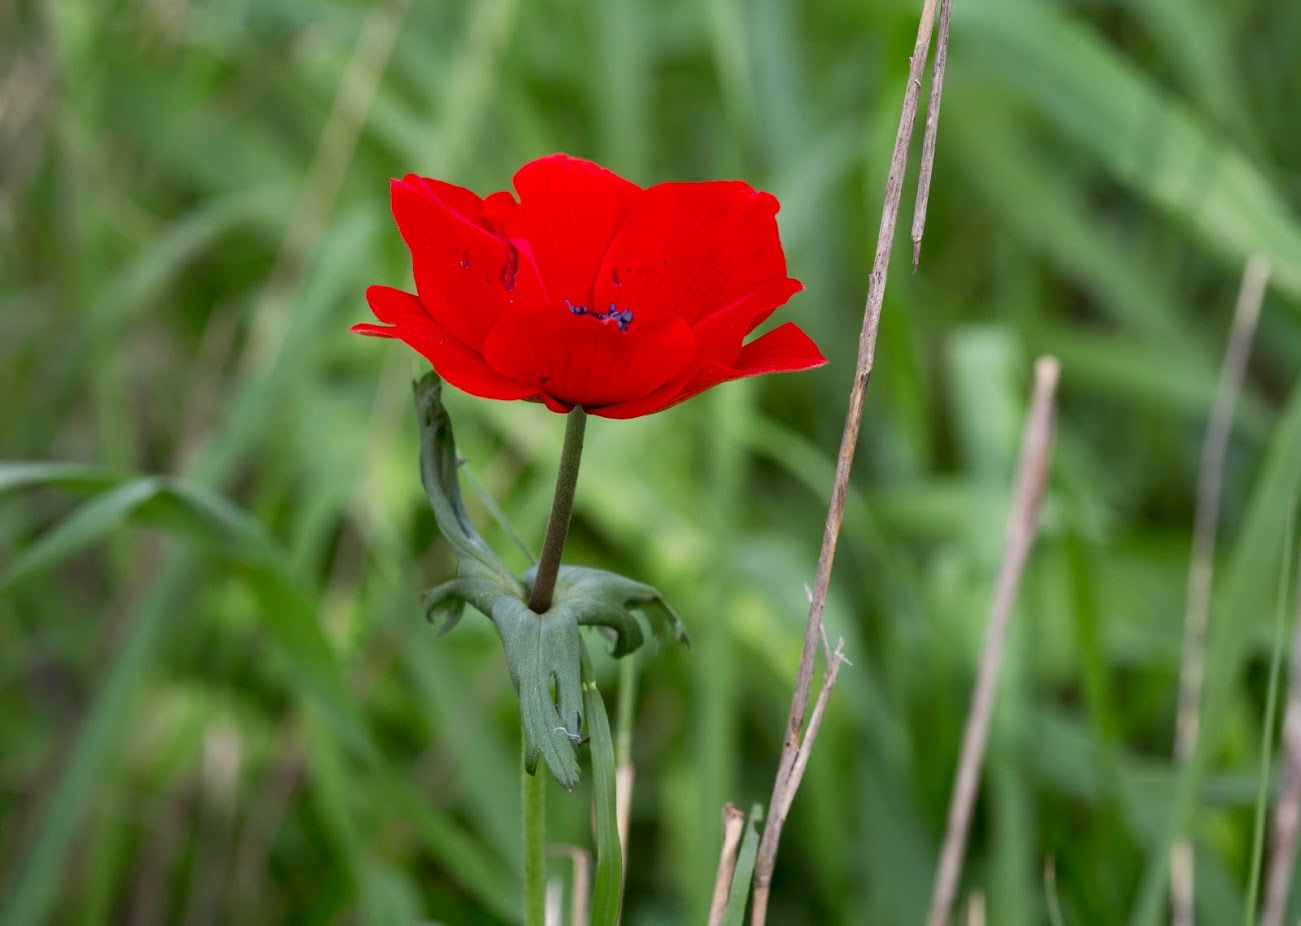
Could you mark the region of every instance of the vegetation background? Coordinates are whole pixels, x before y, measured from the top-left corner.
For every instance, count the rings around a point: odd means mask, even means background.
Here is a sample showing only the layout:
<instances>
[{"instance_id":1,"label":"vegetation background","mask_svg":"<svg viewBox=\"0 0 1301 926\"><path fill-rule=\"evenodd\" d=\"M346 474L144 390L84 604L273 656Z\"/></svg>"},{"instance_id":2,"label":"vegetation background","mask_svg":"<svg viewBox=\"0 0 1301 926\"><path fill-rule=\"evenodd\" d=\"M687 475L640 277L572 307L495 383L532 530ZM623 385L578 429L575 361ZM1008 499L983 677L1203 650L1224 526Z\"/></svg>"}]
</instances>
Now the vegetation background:
<instances>
[{"instance_id":1,"label":"vegetation background","mask_svg":"<svg viewBox=\"0 0 1301 926\"><path fill-rule=\"evenodd\" d=\"M592 421L568 561L614 568L662 587L691 628L696 646L642 659L633 746L637 767L625 923L701 923L709 900L723 802L767 801L777 758L852 369L863 297L917 13L911 0L602 0L330 0L18 0L0 7L0 457L67 465L5 469L0 493L0 924L503 923L518 914L517 708L490 623L474 616L441 639L422 620L417 595L452 568L419 487L409 385L421 365L402 347L349 335L369 283L406 284L410 261L388 213L387 178L414 170L490 192L526 159L559 149L594 158L641 182L741 176L778 194L791 271L807 285L784 314L813 334L832 362L815 372L732 385L642 421ZM1063 362L1059 432L1049 497L1009 646L962 893L980 892L997 926L1044 923L1054 895L1068 924L1124 923L1145 889L1154 899L1177 781L1170 759L1197 460L1244 259L1262 252L1274 269L1228 456L1204 726L1210 768L1194 784L1198 910L1209 925L1242 922L1260 758L1265 681L1288 516L1301 484L1301 5L1250 0L961 0L956 4L927 237L916 276L897 247L827 622L850 656L782 844L771 912L774 923L918 924L924 912L1003 527L1033 355L1053 351ZM450 395L469 467L534 546L544 527L563 421L540 407ZM550 791L552 838L588 845L588 797ZM499 549L510 545L476 499L473 513ZM617 672L598 666L612 703Z\"/></svg>"}]
</instances>

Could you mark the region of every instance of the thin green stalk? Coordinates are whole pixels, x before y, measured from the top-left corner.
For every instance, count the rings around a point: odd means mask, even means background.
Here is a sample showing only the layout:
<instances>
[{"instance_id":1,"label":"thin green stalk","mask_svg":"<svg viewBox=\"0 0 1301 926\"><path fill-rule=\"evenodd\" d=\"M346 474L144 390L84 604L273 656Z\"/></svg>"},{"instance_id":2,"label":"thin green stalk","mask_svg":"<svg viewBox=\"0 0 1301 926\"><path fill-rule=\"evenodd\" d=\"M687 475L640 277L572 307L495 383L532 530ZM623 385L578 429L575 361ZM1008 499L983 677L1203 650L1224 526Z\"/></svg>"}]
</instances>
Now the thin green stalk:
<instances>
[{"instance_id":1,"label":"thin green stalk","mask_svg":"<svg viewBox=\"0 0 1301 926\"><path fill-rule=\"evenodd\" d=\"M618 687L617 730L615 746L615 757L617 766L624 766L631 763L631 746L637 673L636 653L633 653L619 660L620 670Z\"/></svg>"},{"instance_id":2,"label":"thin green stalk","mask_svg":"<svg viewBox=\"0 0 1301 926\"><path fill-rule=\"evenodd\" d=\"M620 669L618 689L617 727L614 745L616 812L616 820L623 866L621 875L626 875L628 853L632 795L635 779L635 768L632 761L632 740L638 668L636 653L624 657L619 661Z\"/></svg>"},{"instance_id":3,"label":"thin green stalk","mask_svg":"<svg viewBox=\"0 0 1301 926\"><path fill-rule=\"evenodd\" d=\"M525 557L530 565L537 565L537 558L483 484L468 465L462 462L458 465L462 473L482 502L493 520L499 525Z\"/></svg>"},{"instance_id":4,"label":"thin green stalk","mask_svg":"<svg viewBox=\"0 0 1301 926\"><path fill-rule=\"evenodd\" d=\"M1292 546L1296 528L1299 503L1293 503L1284 540L1283 562L1279 581L1275 629L1268 680L1267 696L1261 740L1260 771L1256 801L1248 891L1244 921L1245 926L1255 926L1258 906L1269 786L1273 736L1285 633L1289 578L1292 561Z\"/></svg>"},{"instance_id":5,"label":"thin green stalk","mask_svg":"<svg viewBox=\"0 0 1301 926\"><path fill-rule=\"evenodd\" d=\"M618 926L622 902L623 864L617 821L615 749L604 704L593 675L590 659L584 644L580 649L583 696L591 745L593 808L597 842L597 863L592 905L592 926Z\"/></svg>"},{"instance_id":6,"label":"thin green stalk","mask_svg":"<svg viewBox=\"0 0 1301 926\"><path fill-rule=\"evenodd\" d=\"M583 445L587 415L581 407L575 407L568 415L553 504L529 604L529 609L539 615L549 610L571 517Z\"/></svg>"},{"instance_id":7,"label":"thin green stalk","mask_svg":"<svg viewBox=\"0 0 1301 926\"><path fill-rule=\"evenodd\" d=\"M523 811L524 895L524 926L545 926L546 860L545 799L546 774L541 767L532 776L526 771L523 759L527 746L522 742L520 770Z\"/></svg>"}]
</instances>

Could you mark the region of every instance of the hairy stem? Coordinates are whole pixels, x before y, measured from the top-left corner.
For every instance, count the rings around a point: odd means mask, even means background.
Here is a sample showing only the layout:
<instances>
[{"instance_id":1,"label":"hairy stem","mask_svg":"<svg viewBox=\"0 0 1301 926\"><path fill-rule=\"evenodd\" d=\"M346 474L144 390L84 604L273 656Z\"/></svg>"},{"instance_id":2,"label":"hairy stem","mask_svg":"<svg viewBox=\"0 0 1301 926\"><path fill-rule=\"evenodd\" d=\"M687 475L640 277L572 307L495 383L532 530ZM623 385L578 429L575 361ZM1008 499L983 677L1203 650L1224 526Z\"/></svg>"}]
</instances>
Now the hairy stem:
<instances>
[{"instance_id":1,"label":"hairy stem","mask_svg":"<svg viewBox=\"0 0 1301 926\"><path fill-rule=\"evenodd\" d=\"M587 415L581 407L575 407L568 414L553 503L529 604L529 609L538 614L544 613L550 608L556 580L571 518L583 446Z\"/></svg>"}]
</instances>

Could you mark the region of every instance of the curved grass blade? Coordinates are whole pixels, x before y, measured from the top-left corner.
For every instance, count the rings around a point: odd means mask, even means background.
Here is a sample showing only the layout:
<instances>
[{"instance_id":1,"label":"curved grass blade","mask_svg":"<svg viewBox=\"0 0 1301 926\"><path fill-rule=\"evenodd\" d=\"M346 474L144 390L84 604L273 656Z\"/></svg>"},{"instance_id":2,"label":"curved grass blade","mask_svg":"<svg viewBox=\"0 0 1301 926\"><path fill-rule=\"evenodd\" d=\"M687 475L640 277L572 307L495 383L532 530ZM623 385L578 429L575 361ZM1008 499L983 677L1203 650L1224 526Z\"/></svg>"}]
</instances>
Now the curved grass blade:
<instances>
[{"instance_id":1,"label":"curved grass blade","mask_svg":"<svg viewBox=\"0 0 1301 926\"><path fill-rule=\"evenodd\" d=\"M6 460L0 462L0 494L38 485L72 487L76 486L97 488L114 485L122 481L123 477L103 467L91 464L45 461L26 461Z\"/></svg>"},{"instance_id":2,"label":"curved grass blade","mask_svg":"<svg viewBox=\"0 0 1301 926\"><path fill-rule=\"evenodd\" d=\"M18 555L0 575L0 591L29 574L57 564L98 541L123 523L143 504L156 496L160 489L159 479L148 477L126 483L99 494L75 510Z\"/></svg>"},{"instance_id":3,"label":"curved grass blade","mask_svg":"<svg viewBox=\"0 0 1301 926\"><path fill-rule=\"evenodd\" d=\"M52 567L103 539L106 535L137 516L150 518L206 541L215 541L241 560L256 561L273 546L256 522L221 496L200 487L162 477L148 476L131 479L97 494L70 513L17 556L0 574L0 591L32 574ZM75 482L84 483L93 471L75 467L60 469L61 464L33 464L26 474L10 469L8 486ZM44 472L47 478L32 478ZM0 485L6 473L0 471Z\"/></svg>"}]
</instances>

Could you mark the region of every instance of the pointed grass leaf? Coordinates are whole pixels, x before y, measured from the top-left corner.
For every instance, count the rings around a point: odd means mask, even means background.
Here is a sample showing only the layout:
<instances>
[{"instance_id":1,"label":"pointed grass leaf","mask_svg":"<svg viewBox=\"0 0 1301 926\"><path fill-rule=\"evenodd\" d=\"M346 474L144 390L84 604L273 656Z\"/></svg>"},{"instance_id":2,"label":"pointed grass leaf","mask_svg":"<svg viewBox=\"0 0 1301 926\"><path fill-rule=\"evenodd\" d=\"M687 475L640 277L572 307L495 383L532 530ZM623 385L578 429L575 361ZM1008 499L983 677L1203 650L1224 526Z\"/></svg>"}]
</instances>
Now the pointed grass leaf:
<instances>
[{"instance_id":1,"label":"pointed grass leaf","mask_svg":"<svg viewBox=\"0 0 1301 926\"><path fill-rule=\"evenodd\" d=\"M125 521L144 503L159 492L159 481L154 478L145 478L126 483L99 494L76 509L18 555L0 575L0 589L10 586L27 575L57 564L99 541Z\"/></svg>"},{"instance_id":2,"label":"pointed grass leaf","mask_svg":"<svg viewBox=\"0 0 1301 926\"><path fill-rule=\"evenodd\" d=\"M0 590L9 587L29 575L54 566L89 547L132 518L151 519L179 533L189 533L204 541L215 542L241 561L255 561L272 547L270 542L255 521L222 497L199 486L164 477L148 476L128 480L95 495L57 523L21 553L0 574ZM100 477L76 466L61 469L59 465L33 464L25 478L10 478L8 486L45 484L85 484ZM31 476L43 472L50 478L36 479ZM22 477L22 473L10 470L8 475Z\"/></svg>"},{"instance_id":3,"label":"pointed grass leaf","mask_svg":"<svg viewBox=\"0 0 1301 926\"><path fill-rule=\"evenodd\" d=\"M114 485L122 481L122 476L100 466L88 464L46 461L25 461L7 460L0 462L0 494L34 486L101 488Z\"/></svg>"}]
</instances>

